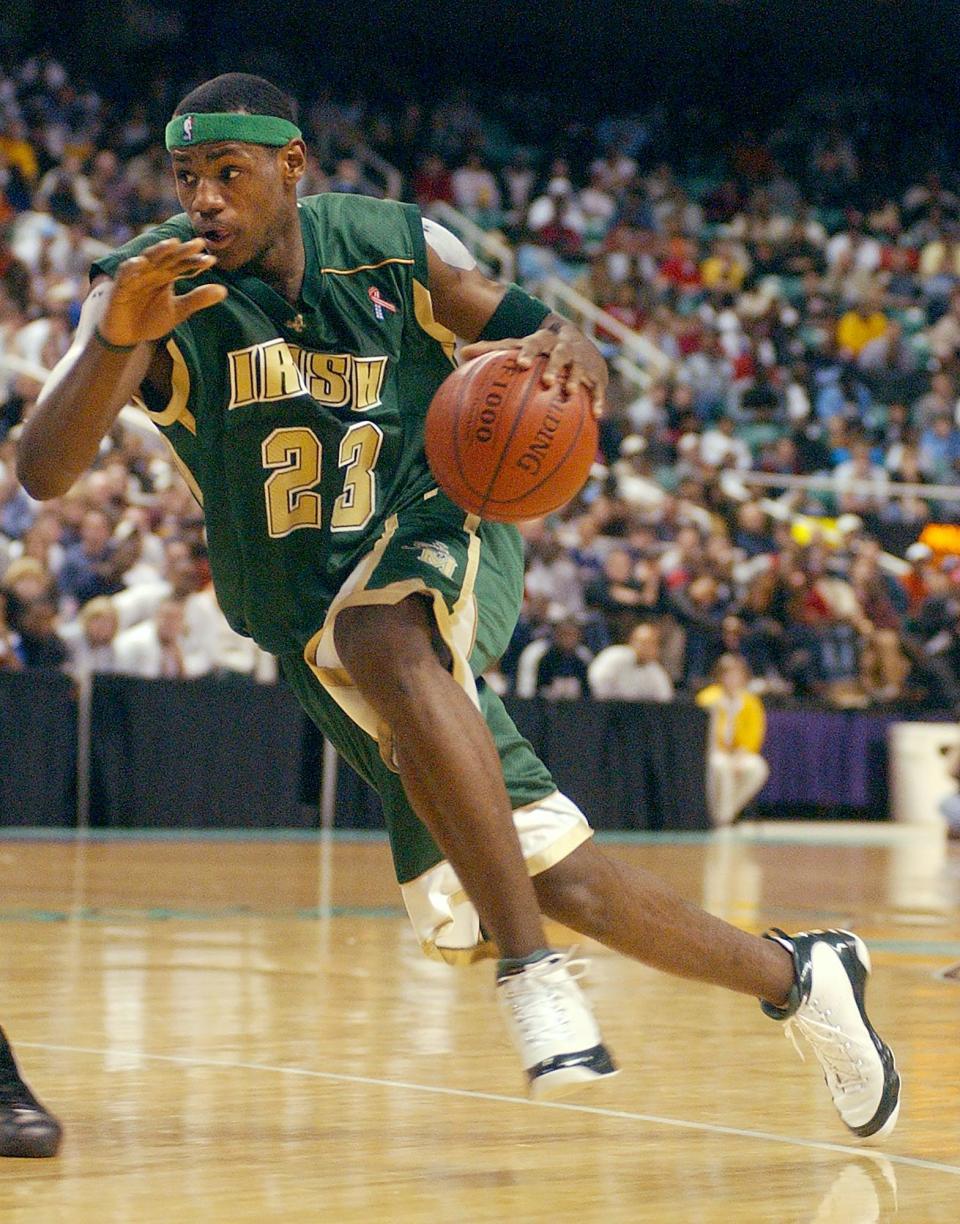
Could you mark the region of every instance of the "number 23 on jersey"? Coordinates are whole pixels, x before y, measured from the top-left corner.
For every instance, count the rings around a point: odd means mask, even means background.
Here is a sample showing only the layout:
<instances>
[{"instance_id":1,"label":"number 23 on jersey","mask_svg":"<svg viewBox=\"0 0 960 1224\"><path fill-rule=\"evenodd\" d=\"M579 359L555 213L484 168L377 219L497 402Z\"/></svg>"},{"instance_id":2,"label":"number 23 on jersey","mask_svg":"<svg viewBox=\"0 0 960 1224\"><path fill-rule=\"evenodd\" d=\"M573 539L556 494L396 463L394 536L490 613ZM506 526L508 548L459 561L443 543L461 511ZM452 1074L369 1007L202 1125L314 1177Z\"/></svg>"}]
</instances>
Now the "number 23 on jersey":
<instances>
[{"instance_id":1,"label":"number 23 on jersey","mask_svg":"<svg viewBox=\"0 0 960 1224\"><path fill-rule=\"evenodd\" d=\"M264 486L268 532L271 538L282 538L299 529L324 527L324 509L320 492L315 488L321 481L323 446L311 428L303 426L276 428L262 443L262 465L270 471ZM383 442L383 432L376 424L367 421L350 425L339 445L338 467L344 470L343 488L330 513L329 527L332 532L356 531L365 527L373 516L376 503L376 468Z\"/></svg>"}]
</instances>

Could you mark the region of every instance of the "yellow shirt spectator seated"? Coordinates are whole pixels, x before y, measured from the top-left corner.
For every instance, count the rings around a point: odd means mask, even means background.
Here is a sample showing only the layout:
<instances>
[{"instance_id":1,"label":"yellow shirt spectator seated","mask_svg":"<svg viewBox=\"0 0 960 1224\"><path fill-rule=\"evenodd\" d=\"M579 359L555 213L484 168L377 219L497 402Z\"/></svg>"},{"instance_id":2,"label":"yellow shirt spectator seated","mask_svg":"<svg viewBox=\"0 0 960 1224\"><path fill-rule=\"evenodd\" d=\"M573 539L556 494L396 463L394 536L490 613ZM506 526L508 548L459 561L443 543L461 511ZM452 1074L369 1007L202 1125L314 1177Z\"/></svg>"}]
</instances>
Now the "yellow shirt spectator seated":
<instances>
[{"instance_id":1,"label":"yellow shirt spectator seated","mask_svg":"<svg viewBox=\"0 0 960 1224\"><path fill-rule=\"evenodd\" d=\"M760 753L764 741L766 725L763 706L759 698L749 690L750 672L745 660L740 655L724 654L716 667L717 682L705 687L696 697L697 704L709 711L711 718L707 766L707 788L710 816L716 828L730 825L762 788L769 775L769 767Z\"/></svg>"}]
</instances>

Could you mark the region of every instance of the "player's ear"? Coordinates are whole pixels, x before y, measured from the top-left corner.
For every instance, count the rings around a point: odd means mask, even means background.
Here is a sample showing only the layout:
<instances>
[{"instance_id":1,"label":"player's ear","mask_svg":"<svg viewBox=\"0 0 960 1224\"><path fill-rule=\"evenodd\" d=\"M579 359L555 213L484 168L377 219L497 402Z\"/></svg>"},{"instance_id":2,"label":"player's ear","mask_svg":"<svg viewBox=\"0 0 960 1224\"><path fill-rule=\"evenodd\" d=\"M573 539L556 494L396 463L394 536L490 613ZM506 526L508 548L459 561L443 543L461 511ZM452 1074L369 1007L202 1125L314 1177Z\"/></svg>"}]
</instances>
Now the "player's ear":
<instances>
[{"instance_id":1,"label":"player's ear","mask_svg":"<svg viewBox=\"0 0 960 1224\"><path fill-rule=\"evenodd\" d=\"M293 139L280 149L279 154L281 173L286 183L296 184L302 177L306 168L306 148L302 139Z\"/></svg>"}]
</instances>

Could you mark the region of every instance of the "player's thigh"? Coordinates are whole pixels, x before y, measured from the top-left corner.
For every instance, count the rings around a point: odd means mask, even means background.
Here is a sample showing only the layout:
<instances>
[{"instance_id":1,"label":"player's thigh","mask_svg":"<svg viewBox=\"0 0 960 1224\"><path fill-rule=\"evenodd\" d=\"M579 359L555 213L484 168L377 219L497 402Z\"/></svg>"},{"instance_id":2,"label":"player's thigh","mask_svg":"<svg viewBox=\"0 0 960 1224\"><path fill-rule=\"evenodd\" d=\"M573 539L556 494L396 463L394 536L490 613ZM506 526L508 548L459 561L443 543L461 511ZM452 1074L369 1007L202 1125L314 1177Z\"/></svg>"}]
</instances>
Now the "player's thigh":
<instances>
[{"instance_id":1,"label":"player's thigh","mask_svg":"<svg viewBox=\"0 0 960 1224\"><path fill-rule=\"evenodd\" d=\"M442 854L410 805L399 776L384 760L378 742L368 734L332 699L301 656L293 655L281 659L283 674L308 716L351 768L376 791L381 800L397 878L401 885L423 874L442 860Z\"/></svg>"},{"instance_id":2,"label":"player's thigh","mask_svg":"<svg viewBox=\"0 0 960 1224\"><path fill-rule=\"evenodd\" d=\"M439 494L398 514L396 529L384 548L357 598L367 603L377 599L377 591L392 599L395 593L421 593L430 600L442 639L478 674L505 651L515 627L523 591L523 545L515 527L478 520Z\"/></svg>"}]
</instances>

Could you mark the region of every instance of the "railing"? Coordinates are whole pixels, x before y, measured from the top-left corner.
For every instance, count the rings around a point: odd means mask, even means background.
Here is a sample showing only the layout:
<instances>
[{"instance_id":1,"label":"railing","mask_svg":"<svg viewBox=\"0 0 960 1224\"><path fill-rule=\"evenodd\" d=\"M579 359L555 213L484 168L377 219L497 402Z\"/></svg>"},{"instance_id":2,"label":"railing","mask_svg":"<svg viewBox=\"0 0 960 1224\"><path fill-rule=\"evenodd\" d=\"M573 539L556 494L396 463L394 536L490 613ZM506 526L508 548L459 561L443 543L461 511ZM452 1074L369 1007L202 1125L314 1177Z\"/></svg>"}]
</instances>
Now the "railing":
<instances>
[{"instance_id":1,"label":"railing","mask_svg":"<svg viewBox=\"0 0 960 1224\"><path fill-rule=\"evenodd\" d=\"M829 474L805 475L801 476L749 470L724 472L722 479L729 486L738 484L752 487L804 491L822 491L886 499L915 498L927 501L960 502L960 485L937 485L906 482L846 479ZM562 288L556 293L550 285L551 299L544 298L548 305L556 307L563 305L568 316L577 313L594 328L601 327L617 335L626 347L644 339L564 284L557 282ZM0 370L7 369L42 384L50 372L43 366L15 355L0 353ZM128 405L120 413L121 424L157 439L160 434L146 415L133 405ZM663 354L658 353L660 360L667 361Z\"/></svg>"},{"instance_id":2,"label":"railing","mask_svg":"<svg viewBox=\"0 0 960 1224\"><path fill-rule=\"evenodd\" d=\"M402 176L399 170L384 158L366 145L359 145L354 148L352 156L361 166L364 187L371 189L373 194L377 194L385 198L395 200L401 197L403 183Z\"/></svg>"},{"instance_id":3,"label":"railing","mask_svg":"<svg viewBox=\"0 0 960 1224\"><path fill-rule=\"evenodd\" d=\"M558 277L548 277L536 286L537 293L548 306L576 322L587 335L605 345L616 344L617 350L610 360L623 377L640 389L647 387L652 378L669 376L673 369L673 362L646 337L628 327L614 316L605 311Z\"/></svg>"},{"instance_id":4,"label":"railing","mask_svg":"<svg viewBox=\"0 0 960 1224\"><path fill-rule=\"evenodd\" d=\"M828 474L798 476L747 470L728 473L728 479L753 486L803 491L826 491L839 495L850 494L878 499L918 498L927 501L960 502L960 485L937 485L863 479L848 479Z\"/></svg>"},{"instance_id":5,"label":"railing","mask_svg":"<svg viewBox=\"0 0 960 1224\"><path fill-rule=\"evenodd\" d=\"M645 337L629 328L614 316L603 310L559 278L548 277L533 287L548 306L576 322L592 338L617 349L610 360L624 378L641 390L649 384L651 376L666 376L672 369L672 361ZM430 209L431 216L457 234L485 270L503 280L514 280L516 265L515 253L500 235L486 231L462 213L445 202L435 202Z\"/></svg>"}]
</instances>

